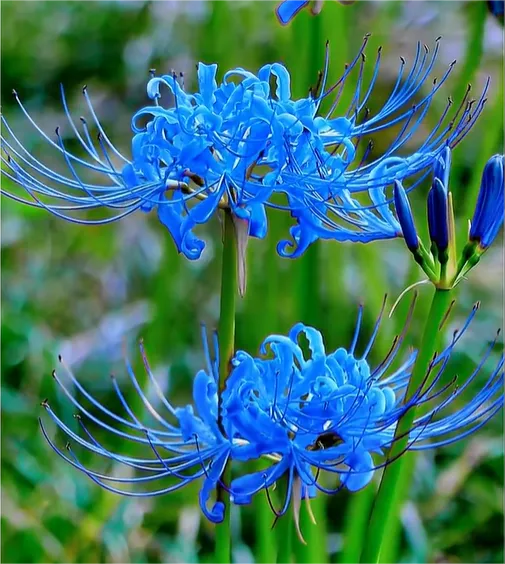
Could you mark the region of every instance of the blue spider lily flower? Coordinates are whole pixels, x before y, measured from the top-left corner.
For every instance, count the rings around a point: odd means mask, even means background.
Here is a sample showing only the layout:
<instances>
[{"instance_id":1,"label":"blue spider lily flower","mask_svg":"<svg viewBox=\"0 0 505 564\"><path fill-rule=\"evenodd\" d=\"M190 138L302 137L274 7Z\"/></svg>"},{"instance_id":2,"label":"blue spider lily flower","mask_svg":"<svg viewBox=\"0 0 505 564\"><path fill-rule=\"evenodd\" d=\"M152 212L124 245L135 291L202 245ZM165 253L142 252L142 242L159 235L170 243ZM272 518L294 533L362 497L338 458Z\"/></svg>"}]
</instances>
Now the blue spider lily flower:
<instances>
[{"instance_id":1,"label":"blue spider lily flower","mask_svg":"<svg viewBox=\"0 0 505 564\"><path fill-rule=\"evenodd\" d=\"M279 22L283 25L287 25L301 10L311 4L311 13L315 15L319 14L322 8L323 0L283 0L277 7L275 11ZM348 5L354 3L355 0L338 0L340 4Z\"/></svg>"},{"instance_id":2,"label":"blue spider lily flower","mask_svg":"<svg viewBox=\"0 0 505 564\"><path fill-rule=\"evenodd\" d=\"M378 332L382 313L363 352L356 354L363 311L361 307L351 346L327 353L320 331L298 323L287 336L273 335L266 338L261 347L262 357L253 357L244 351L238 351L232 361L232 369L222 394L218 399L218 358L212 359L204 336L207 369L197 372L193 384L193 404L176 408L163 394L152 373L142 345L141 352L152 391L158 396L156 404L143 392L128 360L126 366L130 381L141 400L150 423L135 414L114 377L112 384L125 414L120 415L99 402L84 388L64 364L52 375L77 411L78 432L59 418L45 399L42 404L51 419L69 438L66 452L54 443L41 419L42 432L56 453L99 485L111 492L138 497L164 495L201 480L199 502L203 513L213 522L223 521L224 505L213 493L221 488L229 492L231 501L238 505L248 504L256 493L269 490L282 477L287 476L289 487L278 516L284 514L292 503L296 519L301 500L313 497L317 491L330 494L345 488L354 492L366 486L376 471L387 463L386 450L392 445L397 421L410 407L425 406L410 430L408 450L420 450L449 444L479 429L503 406L503 354L479 391L461 407L460 396L478 376L491 355L493 342L473 372L459 388L454 387L454 379L447 383L445 372L454 348L465 332L475 314L475 307L461 331L455 333L451 342L432 362L423 384L409 397L404 397L417 352L411 352L399 367L392 368L408 329L408 322L384 360L374 367L368 358ZM129 469L129 477L118 477L88 469L77 452L81 448ZM104 431L124 440L144 446L148 454L142 457L126 455L111 451L101 441ZM259 459L272 462L270 466L259 472L240 471L244 462ZM234 463L238 476L229 484L223 484L222 475L228 463ZM336 477L336 488L320 484L319 477L322 470ZM310 354L306 355L301 338L306 340ZM445 413L458 399L458 409ZM80 401L71 393L70 386L79 394ZM214 349L217 355L217 338L214 334Z\"/></svg>"},{"instance_id":3,"label":"blue spider lily flower","mask_svg":"<svg viewBox=\"0 0 505 564\"><path fill-rule=\"evenodd\" d=\"M331 495L344 488L354 492L366 486L376 471L386 464L385 451L392 445L397 421L409 409L423 405L423 414L417 417L409 434L408 450L421 450L445 445L467 436L484 425L503 405L503 354L479 392L455 412L444 415L444 410L450 406L476 378L491 353L492 345L486 352L482 360L460 388L454 387L455 379L442 386L441 381L455 346L465 332L475 313L475 307L460 332L456 332L449 346L432 361L424 382L411 397L406 398L405 393L416 355L413 351L399 368L391 370L407 328L395 341L389 354L379 366L371 367L368 357L378 331L380 318L362 355L355 354L362 314L361 308L352 344L348 350L340 348L329 354L325 349L322 335L316 329L300 324L295 325L288 336L274 335L264 340L261 351L267 358L254 358L244 352L237 353L233 362L234 367L222 399L226 433L235 440L243 440L256 447L256 456L269 456L275 462L268 469L240 476L232 481L231 490L235 504L248 504L256 493L264 489L266 494L279 478L286 476L289 484L285 501L276 513L278 517L287 511L293 496L308 499L320 491ZM328 488L318 481L322 470L336 475L337 488ZM306 356L300 343L302 335L307 342L310 355ZM300 505L294 499L292 504L296 512Z\"/></svg>"},{"instance_id":4,"label":"blue spider lily flower","mask_svg":"<svg viewBox=\"0 0 505 564\"><path fill-rule=\"evenodd\" d=\"M239 68L227 72L219 85L216 79L217 65L198 64L198 93L186 93L181 75L152 76L146 91L153 102L133 115L132 159L123 156L107 137L92 106L86 87L83 92L92 121L81 118L79 128L72 117L62 88L63 108L70 127L86 158L73 154L67 149L59 127L54 140L36 124L16 94L20 109L39 135L62 159L70 174L60 174L32 156L2 115L2 174L26 191L28 198L3 187L1 192L20 202L44 209L59 217L81 224L103 224L122 218L139 209L145 211L156 209L161 222L168 228L180 252L190 259L198 259L205 245L193 232L194 227L208 221L219 209L226 209L247 223L248 235L263 238L267 231L266 206L288 210L297 223L290 230L291 240L281 241L277 249L282 256L297 257L317 238L366 242L400 235L401 229L389 207L384 187L413 176L417 185L445 146L454 147L468 132L484 107L487 85L478 100L469 100L469 90L451 117L451 99L438 123L413 153L405 146L421 127L433 99L451 72L452 64L424 97L418 95L430 77L439 49L438 40L433 53L419 44L410 70L402 57L395 84L383 107L373 116L366 109L377 79L381 56L379 49L370 84L363 85L366 37L362 47L336 84L328 86L329 50L319 86L305 98L294 100L291 96L289 72L279 63L262 66L257 75ZM371 143L360 160L356 150L360 140L391 127L399 130L387 151L373 160ZM353 71L357 72L351 106L343 110L338 107L339 98ZM100 219L88 219L85 212L98 209L107 216ZM174 102L168 108L161 105L163 88ZM82 173L106 180L101 184L85 181ZM368 193L371 203L365 206L354 194ZM327 114L320 111L322 100L333 100ZM92 128L98 133L96 143L92 139ZM288 201L280 204L275 195ZM269 83L276 82L275 93Z\"/></svg>"},{"instance_id":5,"label":"blue spider lily flower","mask_svg":"<svg viewBox=\"0 0 505 564\"><path fill-rule=\"evenodd\" d=\"M489 81L485 86L482 94L477 100L469 99L469 87L453 115L449 117L453 103L450 97L438 123L416 150L405 157L401 155L406 145L422 124L434 97L448 77L455 62L451 64L440 80L434 80L431 91L419 102L407 107L414 100L413 95L427 82L439 51L439 39L431 56L429 48L418 44L413 66L406 72L406 60L401 57L397 80L388 99L376 115L369 116L367 104L377 79L381 58L379 47L370 85L363 89L364 47L335 86L326 87L328 59L325 66L320 95L314 98L318 105L337 89L335 102L325 117L328 123L336 122L331 129L340 131L352 143L344 146L344 140L336 141L334 132L328 139L323 134L315 139L321 142L319 147L314 147L313 155L305 164L292 157L291 168L283 172L282 179L290 188L286 193L289 203L289 210L298 223L290 229L292 241L281 241L277 248L281 256L298 257L317 239L364 242L401 236L403 231L389 206L394 202L385 194L386 187L409 178L415 179L409 189L414 189L429 173L442 154L459 143L472 127L485 104ZM400 126L398 134L384 154L372 160L373 143L369 143L362 158L358 160L356 148L360 140L394 126ZM339 96L353 68L358 71L353 102L350 107L336 118ZM352 196L357 193L368 193L370 204L365 204Z\"/></svg>"},{"instance_id":6,"label":"blue spider lily flower","mask_svg":"<svg viewBox=\"0 0 505 564\"><path fill-rule=\"evenodd\" d=\"M489 159L485 166L482 176L481 185L473 218L471 222L469 237L470 241L476 242L481 250L485 250L492 244L503 224L504 220L504 155L495 155Z\"/></svg>"}]
</instances>

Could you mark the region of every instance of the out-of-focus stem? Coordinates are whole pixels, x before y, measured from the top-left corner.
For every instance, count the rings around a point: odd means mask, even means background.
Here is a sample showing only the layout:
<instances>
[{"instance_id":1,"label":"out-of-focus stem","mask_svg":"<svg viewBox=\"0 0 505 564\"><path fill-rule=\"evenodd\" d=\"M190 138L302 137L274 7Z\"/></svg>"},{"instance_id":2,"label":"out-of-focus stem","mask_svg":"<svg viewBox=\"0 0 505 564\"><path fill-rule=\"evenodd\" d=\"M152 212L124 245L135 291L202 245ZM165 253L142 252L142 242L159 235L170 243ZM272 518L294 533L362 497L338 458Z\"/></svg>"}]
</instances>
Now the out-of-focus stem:
<instances>
[{"instance_id":1,"label":"out-of-focus stem","mask_svg":"<svg viewBox=\"0 0 505 564\"><path fill-rule=\"evenodd\" d=\"M220 306L220 314L218 326L219 356L219 396L223 392L227 378L231 369L231 360L234 354L235 334L235 320L236 298L238 290L237 267L237 245L235 228L231 212L224 211L224 234ZM216 526L215 561L223 564L231 562L231 541L229 496L223 487L218 486L217 494L218 500L225 504L225 516L223 522ZM228 464L221 478L225 485L230 483L231 469Z\"/></svg>"}]
</instances>

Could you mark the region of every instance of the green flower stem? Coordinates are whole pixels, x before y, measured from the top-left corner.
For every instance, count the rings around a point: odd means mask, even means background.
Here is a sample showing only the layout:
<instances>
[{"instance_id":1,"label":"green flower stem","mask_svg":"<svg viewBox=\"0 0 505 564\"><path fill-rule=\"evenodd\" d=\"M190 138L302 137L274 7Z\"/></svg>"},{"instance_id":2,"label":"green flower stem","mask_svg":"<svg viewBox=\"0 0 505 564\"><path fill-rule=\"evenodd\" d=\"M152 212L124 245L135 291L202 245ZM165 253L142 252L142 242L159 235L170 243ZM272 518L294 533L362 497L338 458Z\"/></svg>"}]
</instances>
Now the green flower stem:
<instances>
[{"instance_id":1,"label":"green flower stem","mask_svg":"<svg viewBox=\"0 0 505 564\"><path fill-rule=\"evenodd\" d=\"M236 298L238 290L237 269L237 246L234 222L230 211L224 211L224 235L220 305L220 314L218 326L219 356L220 361L219 368L219 395L220 397L225 387L226 380L230 372L235 342L235 320ZM225 504L225 516L223 522L216 526L215 551L215 561L224 564L231 562L231 541L229 496L223 488L218 485L217 492L217 499ZM229 484L231 475L231 467L227 465L221 479L224 484Z\"/></svg>"},{"instance_id":2,"label":"green flower stem","mask_svg":"<svg viewBox=\"0 0 505 564\"><path fill-rule=\"evenodd\" d=\"M291 22L292 36L291 51L293 55L291 65L300 69L293 84L293 91L298 96L306 96L310 87L315 87L318 81L318 72L324 70L325 40L330 39L338 32L334 26L338 24L339 12L343 7L332 3L325 7L326 16L312 16L308 10L304 10ZM322 326L321 291L320 283L322 266L321 255L322 250L319 242L312 245L298 261L298 288L295 295L298 300L298 320L318 328ZM302 500L300 511L300 529L306 544L302 543L297 537L294 541L295 562L300 563L327 562L327 533L328 529L326 516L327 498L320 492L309 502L317 524L312 523L306 504L306 500ZM329 84L338 78L345 61L340 61L335 57L329 70ZM301 44L307 45L304 50L298 49Z\"/></svg>"},{"instance_id":3,"label":"green flower stem","mask_svg":"<svg viewBox=\"0 0 505 564\"><path fill-rule=\"evenodd\" d=\"M277 534L277 563L287 564L293 562L293 536L295 528L293 517L292 507L290 507L284 515L280 517L276 524ZM288 483L288 476L284 476L278 483L278 488L279 492L278 499L278 506L281 507L283 505L287 491Z\"/></svg>"},{"instance_id":4,"label":"green flower stem","mask_svg":"<svg viewBox=\"0 0 505 564\"><path fill-rule=\"evenodd\" d=\"M399 421L395 433L395 441L391 449L389 458L401 457L394 461L385 468L378 493L373 506L366 537L367 541L364 546L361 557L361 562L374 564L380 562L381 547L385 535L398 512L406 490L405 486L410 477L412 465L409 460L410 454L400 455L406 449L409 440L408 431L412 427L416 414L415 408L410 408ZM426 375L436 347L440 328L449 307L452 295L449 290L436 289L423 333L422 341L406 393L406 399L410 398L421 385Z\"/></svg>"},{"instance_id":5,"label":"green flower stem","mask_svg":"<svg viewBox=\"0 0 505 564\"><path fill-rule=\"evenodd\" d=\"M276 248L277 241L283 236L282 225L283 216L277 209L268 209L269 230L266 242L266 251L260 264L256 261L257 272L262 270L270 275L254 290L251 310L246 318L250 321L250 325L256 333L254 341L254 351L258 348L259 343L269 334L282 332L279 326L279 297L280 293L279 282L279 263ZM277 553L277 531L271 529L274 522L274 515L270 506L265 492L255 495L252 502L255 522L255 561L260 564L271 564L276 561ZM253 470L259 471L265 468L264 461L257 461ZM261 311L260 317L257 312ZM250 278L255 280L255 276Z\"/></svg>"},{"instance_id":6,"label":"green flower stem","mask_svg":"<svg viewBox=\"0 0 505 564\"><path fill-rule=\"evenodd\" d=\"M343 534L344 543L341 551L338 555L338 564L354 564L359 561L363 539L367 524L369 514L376 490L375 486L371 483L361 491L352 493L349 499L346 510Z\"/></svg>"}]
</instances>

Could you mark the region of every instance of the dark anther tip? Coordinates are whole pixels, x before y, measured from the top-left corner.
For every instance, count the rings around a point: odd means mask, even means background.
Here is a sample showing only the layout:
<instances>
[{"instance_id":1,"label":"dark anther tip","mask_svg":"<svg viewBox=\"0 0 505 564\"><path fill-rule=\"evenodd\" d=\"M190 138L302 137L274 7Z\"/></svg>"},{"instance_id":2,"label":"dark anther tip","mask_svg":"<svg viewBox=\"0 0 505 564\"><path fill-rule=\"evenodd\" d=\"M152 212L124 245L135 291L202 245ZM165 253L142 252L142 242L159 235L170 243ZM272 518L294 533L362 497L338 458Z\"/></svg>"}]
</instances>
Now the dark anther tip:
<instances>
[{"instance_id":1,"label":"dark anther tip","mask_svg":"<svg viewBox=\"0 0 505 564\"><path fill-rule=\"evenodd\" d=\"M441 35L437 37L435 41L438 42L442 39L442 36Z\"/></svg>"},{"instance_id":2,"label":"dark anther tip","mask_svg":"<svg viewBox=\"0 0 505 564\"><path fill-rule=\"evenodd\" d=\"M100 141L102 141L103 137L102 133L100 132L98 132L97 136L97 140Z\"/></svg>"},{"instance_id":3,"label":"dark anther tip","mask_svg":"<svg viewBox=\"0 0 505 564\"><path fill-rule=\"evenodd\" d=\"M423 44L423 47L426 53L429 53L429 49L430 50L427 44Z\"/></svg>"},{"instance_id":4,"label":"dark anther tip","mask_svg":"<svg viewBox=\"0 0 505 564\"><path fill-rule=\"evenodd\" d=\"M345 63L344 68L346 71L349 67L349 63Z\"/></svg>"},{"instance_id":5,"label":"dark anther tip","mask_svg":"<svg viewBox=\"0 0 505 564\"><path fill-rule=\"evenodd\" d=\"M112 380L115 380L116 378L114 374L113 373L109 373L111 374L109 375Z\"/></svg>"},{"instance_id":6,"label":"dark anther tip","mask_svg":"<svg viewBox=\"0 0 505 564\"><path fill-rule=\"evenodd\" d=\"M449 66L452 67L457 64L457 59L454 59L450 64Z\"/></svg>"},{"instance_id":7,"label":"dark anther tip","mask_svg":"<svg viewBox=\"0 0 505 564\"><path fill-rule=\"evenodd\" d=\"M53 369L51 375L53 378L56 378L56 370Z\"/></svg>"},{"instance_id":8,"label":"dark anther tip","mask_svg":"<svg viewBox=\"0 0 505 564\"><path fill-rule=\"evenodd\" d=\"M370 33L366 33L364 37L365 41L366 40L370 38L372 34L369 32Z\"/></svg>"},{"instance_id":9,"label":"dark anther tip","mask_svg":"<svg viewBox=\"0 0 505 564\"><path fill-rule=\"evenodd\" d=\"M43 407L47 409L48 407L49 409L49 404L47 398L43 400L42 400L40 404Z\"/></svg>"},{"instance_id":10,"label":"dark anther tip","mask_svg":"<svg viewBox=\"0 0 505 564\"><path fill-rule=\"evenodd\" d=\"M329 47L330 43L330 41L331 40L327 39L325 45L326 48Z\"/></svg>"},{"instance_id":11,"label":"dark anther tip","mask_svg":"<svg viewBox=\"0 0 505 564\"><path fill-rule=\"evenodd\" d=\"M363 53L361 53L361 56L363 63L366 62L366 55Z\"/></svg>"},{"instance_id":12,"label":"dark anther tip","mask_svg":"<svg viewBox=\"0 0 505 564\"><path fill-rule=\"evenodd\" d=\"M58 356L58 360L61 364L62 360L62 357L60 353Z\"/></svg>"},{"instance_id":13,"label":"dark anther tip","mask_svg":"<svg viewBox=\"0 0 505 564\"><path fill-rule=\"evenodd\" d=\"M496 336L498 337L501 333L501 329L500 327L497 331Z\"/></svg>"},{"instance_id":14,"label":"dark anther tip","mask_svg":"<svg viewBox=\"0 0 505 564\"><path fill-rule=\"evenodd\" d=\"M18 94L16 90L14 89L12 89L12 95L17 98L18 96Z\"/></svg>"},{"instance_id":15,"label":"dark anther tip","mask_svg":"<svg viewBox=\"0 0 505 564\"><path fill-rule=\"evenodd\" d=\"M79 117L79 118L82 123L84 124L86 123L86 119L82 116Z\"/></svg>"},{"instance_id":16,"label":"dark anther tip","mask_svg":"<svg viewBox=\"0 0 505 564\"><path fill-rule=\"evenodd\" d=\"M436 85L437 83L438 78L437 80L436 76L433 80L433 85Z\"/></svg>"},{"instance_id":17,"label":"dark anther tip","mask_svg":"<svg viewBox=\"0 0 505 564\"><path fill-rule=\"evenodd\" d=\"M71 447L70 442L67 442L65 446L66 450L70 451L71 449Z\"/></svg>"},{"instance_id":18,"label":"dark anther tip","mask_svg":"<svg viewBox=\"0 0 505 564\"><path fill-rule=\"evenodd\" d=\"M402 64L406 64L406 59L402 56L400 56L400 61L401 59Z\"/></svg>"},{"instance_id":19,"label":"dark anther tip","mask_svg":"<svg viewBox=\"0 0 505 564\"><path fill-rule=\"evenodd\" d=\"M479 309L481 305L481 302L479 301L478 300L475 304L473 309L475 310L475 311Z\"/></svg>"},{"instance_id":20,"label":"dark anther tip","mask_svg":"<svg viewBox=\"0 0 505 564\"><path fill-rule=\"evenodd\" d=\"M81 420L82 419L80 414L77 413L73 415L74 418L78 420Z\"/></svg>"},{"instance_id":21,"label":"dark anther tip","mask_svg":"<svg viewBox=\"0 0 505 564\"><path fill-rule=\"evenodd\" d=\"M154 68L150 68L148 72L153 75L156 73L156 69Z\"/></svg>"},{"instance_id":22,"label":"dark anther tip","mask_svg":"<svg viewBox=\"0 0 505 564\"><path fill-rule=\"evenodd\" d=\"M87 89L87 85L84 85L82 88L82 92L85 93L86 93Z\"/></svg>"},{"instance_id":23,"label":"dark anther tip","mask_svg":"<svg viewBox=\"0 0 505 564\"><path fill-rule=\"evenodd\" d=\"M379 55L382 51L383 47L381 44L378 48L378 53Z\"/></svg>"},{"instance_id":24,"label":"dark anther tip","mask_svg":"<svg viewBox=\"0 0 505 564\"><path fill-rule=\"evenodd\" d=\"M58 126L55 128L55 132L58 137L60 135L59 130L60 132L60 126Z\"/></svg>"}]
</instances>

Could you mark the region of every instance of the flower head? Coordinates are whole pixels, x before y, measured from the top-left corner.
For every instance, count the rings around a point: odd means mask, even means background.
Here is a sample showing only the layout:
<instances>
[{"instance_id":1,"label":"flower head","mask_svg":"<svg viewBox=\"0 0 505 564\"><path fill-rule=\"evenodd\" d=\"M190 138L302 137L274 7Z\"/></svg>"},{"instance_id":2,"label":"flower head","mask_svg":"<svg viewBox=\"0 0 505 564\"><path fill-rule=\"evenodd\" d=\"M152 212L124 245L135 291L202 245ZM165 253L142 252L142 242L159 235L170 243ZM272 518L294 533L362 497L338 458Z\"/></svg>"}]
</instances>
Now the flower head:
<instances>
[{"instance_id":1,"label":"flower head","mask_svg":"<svg viewBox=\"0 0 505 564\"><path fill-rule=\"evenodd\" d=\"M288 210L297 223L290 229L291 239L279 242L279 254L296 258L317 238L366 242L400 235L401 229L390 209L385 187L413 176L415 187L445 147L456 145L471 128L484 106L487 84L479 100L468 100L469 90L452 116L450 100L438 123L414 152L405 151L406 145L419 130L433 99L451 72L452 65L421 100L419 94L431 75L439 49L438 40L431 56L428 47L419 46L410 70L402 57L393 91L375 116L366 109L377 79L382 52L379 48L370 85L363 85L364 50L369 37L365 37L362 47L336 84L328 85L329 51L318 87L302 99L292 99L289 72L280 62L266 65L255 74L240 68L227 72L218 84L216 65L197 65L198 92L187 93L181 75L152 76L146 89L152 103L135 113L132 122L133 136L130 159L122 155L110 141L97 118L86 88L83 92L92 120L81 118L79 128L72 117L62 88L63 110L86 159L67 150L61 129L57 127L55 141L35 123L16 94L16 100L30 124L62 159L69 172L65 175L55 171L35 158L23 145L3 115L2 160L5 166L1 173L27 191L28 198L3 188L2 192L18 201L48 210L57 216L78 223L101 224L122 218L137 210L157 210L160 221L168 228L180 252L190 259L198 259L205 245L193 232L193 227L206 222L221 209L226 209L246 224L248 236L263 237L267 230L266 206ZM372 143L368 145L363 158L356 157L359 141L393 126L400 130L385 153L373 159ZM343 110L338 103L344 86L351 84L354 91L351 106ZM106 214L103 219L90 219L79 215L95 208ZM83 180L82 173L105 180L103 184ZM355 195L367 193L371 202L366 206ZM329 112L322 113L321 104L331 100ZM92 141L92 127L97 131L97 142ZM168 94L172 103L165 104Z\"/></svg>"},{"instance_id":2,"label":"flower head","mask_svg":"<svg viewBox=\"0 0 505 564\"><path fill-rule=\"evenodd\" d=\"M407 409L424 405L423 415L417 417L409 434L408 450L419 450L451 443L478 428L502 407L503 355L480 392L456 413L441 414L476 377L490 353L490 348L482 362L459 389L453 387L454 381L442 386L440 382L454 348L475 314L475 309L461 331L455 334L449 346L433 360L422 386L408 399L405 393L417 352L412 352L400 367L391 372L391 366L398 352L403 336L397 338L387 358L375 367L367 360L379 326L379 320L361 356L356 354L361 315L361 309L351 348L326 352L321 334L315 329L298 323L287 336L272 335L262 344L262 353L271 352L271 358L254 359L244 352L236 355L230 382L223 396L223 407L228 426L227 433L257 445L258 453L279 460L268 469L236 478L230 485L235 503L249 503L253 495L262 489L268 490L282 474L288 475L291 489L283 510L289 505L289 498L296 492L295 481L301 482L301 498L312 497L318 489L325 493L335 493L344 487L355 492L370 483L375 471L386 464L385 452L392 445L397 422ZM336 488L328 489L317 480L322 470L335 474L338 479ZM304 354L300 337L307 340L309 355Z\"/></svg>"},{"instance_id":3,"label":"flower head","mask_svg":"<svg viewBox=\"0 0 505 564\"><path fill-rule=\"evenodd\" d=\"M94 399L62 363L63 373L54 372L55 379L79 413L77 420L81 432L76 432L55 414L46 400L42 403L50 417L74 444L111 461L128 467L134 477L117 477L87 469L72 445L67 447L67 453L57 447L41 421L43 433L55 451L70 464L109 491L134 496L164 495L198 480L202 481L199 500L203 512L212 521L221 522L225 506L219 501L210 501L217 487L226 488L235 504L247 504L259 491L267 491L282 477L287 476L289 485L283 505L276 513L284 514L292 502L296 514L301 501L314 496L316 492L335 493L344 488L355 491L367 486L376 471L387 463L386 450L393 444L397 421L408 409L423 405L422 414L416 418L409 433L408 450L418 450L450 444L480 428L503 406L503 354L481 388L464 405L450 411L469 385L475 381L492 352L493 342L471 375L458 388L444 375L453 350L475 315L475 307L461 331L455 333L450 343L432 362L421 386L409 397L404 396L417 352L411 352L399 366L392 369L408 327L395 340L389 353L381 363L373 366L368 357L379 329L380 317L362 353L357 353L362 312L361 307L351 347L327 352L320 331L302 324L296 324L287 336L273 335L266 338L261 347L262 357L254 357L243 351L238 351L232 361L232 370L220 399L217 392L218 360L211 359L205 337L207 368L198 372L193 380L193 404L177 408L164 396L151 371L142 344L141 349L150 384L157 397L155 402L143 392L128 361L126 371L152 422L148 424L134 413L114 378L112 384L125 414L119 415ZM144 446L148 454L143 457L127 456L111 451L98 440L98 435L92 428ZM259 459L272 462L265 470L249 473L247 468L228 485L222 482L225 465ZM318 479L322 470L335 476L335 488L324 487ZM79 401L70 392L67 383L72 385L83 399Z\"/></svg>"}]
</instances>

